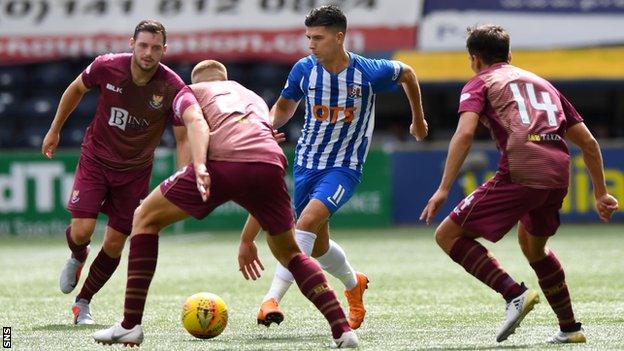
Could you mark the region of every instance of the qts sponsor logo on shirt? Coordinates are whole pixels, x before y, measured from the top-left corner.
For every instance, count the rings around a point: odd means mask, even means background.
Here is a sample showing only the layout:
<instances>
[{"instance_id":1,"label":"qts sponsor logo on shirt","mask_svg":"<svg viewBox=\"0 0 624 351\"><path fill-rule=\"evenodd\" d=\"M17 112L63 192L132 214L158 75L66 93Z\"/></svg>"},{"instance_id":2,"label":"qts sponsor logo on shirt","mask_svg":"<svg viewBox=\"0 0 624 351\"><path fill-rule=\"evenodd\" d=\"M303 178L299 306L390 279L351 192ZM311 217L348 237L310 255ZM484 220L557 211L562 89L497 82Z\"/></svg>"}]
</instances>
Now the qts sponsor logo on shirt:
<instances>
[{"instance_id":1,"label":"qts sponsor logo on shirt","mask_svg":"<svg viewBox=\"0 0 624 351\"><path fill-rule=\"evenodd\" d=\"M125 131L128 129L135 130L145 130L150 127L150 123L148 119L142 118L130 115L128 111L124 109L116 107L112 107L110 117L108 124L115 127Z\"/></svg>"},{"instance_id":2,"label":"qts sponsor logo on shirt","mask_svg":"<svg viewBox=\"0 0 624 351\"><path fill-rule=\"evenodd\" d=\"M357 109L354 107L328 106L324 105L313 105L312 112L314 116L318 121L322 122L326 120L333 124L342 119L344 123L351 123L355 117L355 114Z\"/></svg>"}]
</instances>

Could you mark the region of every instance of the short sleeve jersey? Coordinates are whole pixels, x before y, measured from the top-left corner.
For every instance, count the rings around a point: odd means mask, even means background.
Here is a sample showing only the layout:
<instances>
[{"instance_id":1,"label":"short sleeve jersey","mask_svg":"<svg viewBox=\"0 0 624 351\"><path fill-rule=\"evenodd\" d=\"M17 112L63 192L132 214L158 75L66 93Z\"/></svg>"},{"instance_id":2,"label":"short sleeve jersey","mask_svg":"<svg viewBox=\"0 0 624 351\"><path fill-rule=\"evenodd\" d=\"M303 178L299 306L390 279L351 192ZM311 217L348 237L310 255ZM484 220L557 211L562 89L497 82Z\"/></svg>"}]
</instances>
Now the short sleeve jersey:
<instances>
[{"instance_id":1,"label":"short sleeve jersey","mask_svg":"<svg viewBox=\"0 0 624 351\"><path fill-rule=\"evenodd\" d=\"M361 172L370 146L374 124L376 92L396 90L402 70L400 62L381 59L369 59L349 52L350 60L347 68L336 74L330 73L311 55L301 59L293 66L281 94L285 98L296 101L304 99L305 109L305 120L295 153L295 164L310 169L323 169L335 167L346 167Z\"/></svg>"},{"instance_id":2,"label":"short sleeve jersey","mask_svg":"<svg viewBox=\"0 0 624 351\"><path fill-rule=\"evenodd\" d=\"M564 137L567 129L584 120L568 100L546 80L532 73L507 64L502 63L493 65L470 80L463 88L460 99L459 113L470 111L479 114L481 122L489 128L501 154L498 166L498 174L516 183L535 188L567 188L569 179L569 170L570 156Z\"/></svg>"},{"instance_id":3,"label":"short sleeve jersey","mask_svg":"<svg viewBox=\"0 0 624 351\"><path fill-rule=\"evenodd\" d=\"M264 100L256 94L234 81L215 81L193 84L182 89L173 102L176 123L182 123L182 116L186 109L195 105L200 108L210 129L208 159L213 160L237 162L256 162L273 164L285 169L286 159L282 150L274 139L269 117L269 110Z\"/></svg>"},{"instance_id":4,"label":"short sleeve jersey","mask_svg":"<svg viewBox=\"0 0 624 351\"><path fill-rule=\"evenodd\" d=\"M100 93L94 118L87 128L82 145L82 154L108 168L118 170L142 169L152 164L155 149L159 143L167 123L172 121L172 102L174 97L185 84L177 74L163 64L159 64L156 72L150 81L144 86L138 86L133 81L130 69L132 54L108 54L97 57L82 73L82 81L88 89L98 88Z\"/></svg>"}]
</instances>

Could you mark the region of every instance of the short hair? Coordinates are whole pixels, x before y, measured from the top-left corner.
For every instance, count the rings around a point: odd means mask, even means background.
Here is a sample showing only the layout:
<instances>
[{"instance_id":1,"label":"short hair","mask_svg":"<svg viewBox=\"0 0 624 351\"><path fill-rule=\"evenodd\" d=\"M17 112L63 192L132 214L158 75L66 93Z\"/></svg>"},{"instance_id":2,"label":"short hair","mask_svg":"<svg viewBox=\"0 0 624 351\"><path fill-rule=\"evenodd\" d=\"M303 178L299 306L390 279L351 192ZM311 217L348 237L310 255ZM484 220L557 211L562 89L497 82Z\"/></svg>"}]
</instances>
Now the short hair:
<instances>
[{"instance_id":1,"label":"short hair","mask_svg":"<svg viewBox=\"0 0 624 351\"><path fill-rule=\"evenodd\" d=\"M157 35L155 34L161 33L163 36L163 45L166 45L167 40L167 36L166 31L164 25L160 22L156 20L152 19L148 19L146 20L142 20L135 28L133 36L135 40L140 32L147 32Z\"/></svg>"},{"instance_id":2,"label":"short hair","mask_svg":"<svg viewBox=\"0 0 624 351\"><path fill-rule=\"evenodd\" d=\"M227 70L225 66L220 62L215 60L205 60L198 63L193 69L191 75L191 80L193 84L198 83L204 81L212 81L227 80Z\"/></svg>"},{"instance_id":3,"label":"short hair","mask_svg":"<svg viewBox=\"0 0 624 351\"><path fill-rule=\"evenodd\" d=\"M467 29L468 36L466 42L467 49L470 55L474 55L480 57L485 64L489 65L500 62L508 62L510 49L510 37L506 30L501 26L489 24L484 25L469 27Z\"/></svg>"},{"instance_id":4,"label":"short hair","mask_svg":"<svg viewBox=\"0 0 624 351\"><path fill-rule=\"evenodd\" d=\"M347 24L347 20L345 15L339 7L334 5L328 5L312 9L305 19L305 27L316 27L320 26L333 28L346 34Z\"/></svg>"}]
</instances>

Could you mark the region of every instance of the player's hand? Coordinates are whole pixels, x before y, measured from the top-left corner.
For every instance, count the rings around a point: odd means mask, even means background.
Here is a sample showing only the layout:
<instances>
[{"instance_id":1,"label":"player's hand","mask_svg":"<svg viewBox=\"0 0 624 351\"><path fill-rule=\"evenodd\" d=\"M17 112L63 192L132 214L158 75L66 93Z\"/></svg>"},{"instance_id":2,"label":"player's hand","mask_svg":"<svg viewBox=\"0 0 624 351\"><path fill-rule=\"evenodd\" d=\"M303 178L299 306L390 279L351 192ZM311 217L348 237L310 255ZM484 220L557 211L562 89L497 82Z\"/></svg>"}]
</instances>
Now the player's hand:
<instances>
[{"instance_id":1,"label":"player's hand","mask_svg":"<svg viewBox=\"0 0 624 351\"><path fill-rule=\"evenodd\" d=\"M428 125L427 121L423 118L422 121L417 121L416 123L412 123L410 126L410 134L415 137L417 141L421 141L425 139L427 137L428 133Z\"/></svg>"},{"instance_id":2,"label":"player's hand","mask_svg":"<svg viewBox=\"0 0 624 351\"><path fill-rule=\"evenodd\" d=\"M274 129L272 132L274 138L278 144L285 142L286 138L285 133L279 132L278 130Z\"/></svg>"},{"instance_id":3,"label":"player's hand","mask_svg":"<svg viewBox=\"0 0 624 351\"><path fill-rule=\"evenodd\" d=\"M206 202L210 194L210 188L211 180L205 164L203 163L194 165L194 169L196 177L196 182L198 190L199 191L203 201Z\"/></svg>"},{"instance_id":4,"label":"player's hand","mask_svg":"<svg viewBox=\"0 0 624 351\"><path fill-rule=\"evenodd\" d=\"M422 212L419 219L421 220L425 220L427 225L431 225L432 220L436 215L441 207L448 198L448 191L438 189L429 200Z\"/></svg>"},{"instance_id":5,"label":"player's hand","mask_svg":"<svg viewBox=\"0 0 624 351\"><path fill-rule=\"evenodd\" d=\"M604 222L608 222L613 213L618 210L619 206L618 202L616 198L609 194L606 194L596 199L596 208L598 212L600 220Z\"/></svg>"},{"instance_id":6,"label":"player's hand","mask_svg":"<svg viewBox=\"0 0 624 351\"><path fill-rule=\"evenodd\" d=\"M245 242L241 241L239 248L238 260L239 264L239 269L246 280L250 279L255 280L261 277L261 272L264 268L257 254L257 247L253 241L249 242Z\"/></svg>"},{"instance_id":7,"label":"player's hand","mask_svg":"<svg viewBox=\"0 0 624 351\"><path fill-rule=\"evenodd\" d=\"M41 150L43 155L50 159L53 157L55 151L58 146L60 139L60 133L49 130L45 137L43 141Z\"/></svg>"}]
</instances>

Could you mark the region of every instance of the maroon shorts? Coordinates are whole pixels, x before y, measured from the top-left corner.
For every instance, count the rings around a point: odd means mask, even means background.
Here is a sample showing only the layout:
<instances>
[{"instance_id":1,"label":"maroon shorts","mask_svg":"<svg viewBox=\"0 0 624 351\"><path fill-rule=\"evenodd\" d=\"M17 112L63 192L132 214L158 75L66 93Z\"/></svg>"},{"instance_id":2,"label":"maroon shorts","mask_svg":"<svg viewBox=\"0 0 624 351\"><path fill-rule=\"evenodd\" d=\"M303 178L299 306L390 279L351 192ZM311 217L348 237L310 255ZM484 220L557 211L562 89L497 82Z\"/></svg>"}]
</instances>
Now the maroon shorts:
<instances>
[{"instance_id":1,"label":"maroon shorts","mask_svg":"<svg viewBox=\"0 0 624 351\"><path fill-rule=\"evenodd\" d=\"M449 215L452 220L463 228L488 240L494 242L498 241L520 221L529 233L536 236L552 236L560 225L559 213L563 200L567 193L567 188L555 189L536 189L498 179L492 179L479 187L459 203Z\"/></svg>"},{"instance_id":2,"label":"maroon shorts","mask_svg":"<svg viewBox=\"0 0 624 351\"><path fill-rule=\"evenodd\" d=\"M133 214L142 199L148 194L152 165L140 170L118 171L105 168L87 157L81 156L76 171L73 187L67 207L72 214L72 218L97 218L99 212L105 213L108 217L108 226L128 236L131 232Z\"/></svg>"},{"instance_id":3,"label":"maroon shorts","mask_svg":"<svg viewBox=\"0 0 624 351\"><path fill-rule=\"evenodd\" d=\"M284 179L285 171L281 168L272 164L262 163L209 161L207 165L211 180L209 199L204 203L197 188L194 169L191 163L160 184L161 191L167 199L190 215L198 219L204 218L216 208L230 200L235 202L244 208L257 219L263 229L271 235L278 235L294 227L294 217L289 194Z\"/></svg>"}]
</instances>

